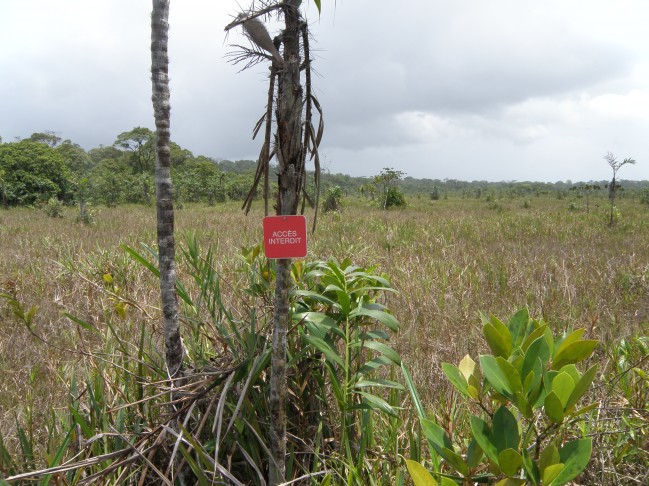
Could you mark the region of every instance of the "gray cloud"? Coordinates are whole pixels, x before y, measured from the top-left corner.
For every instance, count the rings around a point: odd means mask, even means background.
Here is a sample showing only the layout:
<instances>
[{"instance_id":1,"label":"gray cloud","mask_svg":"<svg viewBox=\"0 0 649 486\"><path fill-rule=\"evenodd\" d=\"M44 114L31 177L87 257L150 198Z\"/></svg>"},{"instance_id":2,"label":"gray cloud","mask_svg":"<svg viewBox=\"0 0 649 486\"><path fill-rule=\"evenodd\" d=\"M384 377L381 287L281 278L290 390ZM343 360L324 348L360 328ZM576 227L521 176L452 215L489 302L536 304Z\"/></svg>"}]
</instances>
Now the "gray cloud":
<instances>
[{"instance_id":1,"label":"gray cloud","mask_svg":"<svg viewBox=\"0 0 649 486\"><path fill-rule=\"evenodd\" d=\"M585 6L581 2L552 0L542 2L413 0L389 7L367 0L342 0L323 4L322 16L305 0L314 38L315 69L314 88L324 108L326 129L322 150L330 170L371 176L387 164L419 177L495 179L503 178L551 180L608 177L600 156L608 150L638 159L639 164L628 168L624 177L649 178L649 150L644 142L649 125L649 56L646 51L649 3L633 0L623 8L616 2L593 0ZM76 0L4 2L0 9L0 133L5 139L51 129L87 148L112 143L117 134L138 125L153 127L150 102L149 43L150 3L124 0L81 2ZM197 154L234 159L256 157L261 142L251 140L252 127L265 108L267 65L242 72L227 61L228 43L247 43L241 32L232 31L227 39L222 29L236 12L236 2L172 2L170 17L172 138Z\"/></svg>"}]
</instances>

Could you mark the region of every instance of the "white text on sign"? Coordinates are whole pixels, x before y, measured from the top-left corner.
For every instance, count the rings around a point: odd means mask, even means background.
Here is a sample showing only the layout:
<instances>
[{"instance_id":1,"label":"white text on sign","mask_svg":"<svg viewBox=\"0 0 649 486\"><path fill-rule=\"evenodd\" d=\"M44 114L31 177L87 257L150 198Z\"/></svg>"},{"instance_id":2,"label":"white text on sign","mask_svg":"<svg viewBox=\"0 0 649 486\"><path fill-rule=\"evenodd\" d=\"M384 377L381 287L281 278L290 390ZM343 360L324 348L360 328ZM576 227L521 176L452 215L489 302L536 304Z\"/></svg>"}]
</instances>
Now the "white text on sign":
<instances>
[{"instance_id":1,"label":"white text on sign","mask_svg":"<svg viewBox=\"0 0 649 486\"><path fill-rule=\"evenodd\" d=\"M302 238L297 236L298 235L297 231L291 230L286 230L284 231L274 231L268 241L271 244L296 244L301 243Z\"/></svg>"}]
</instances>

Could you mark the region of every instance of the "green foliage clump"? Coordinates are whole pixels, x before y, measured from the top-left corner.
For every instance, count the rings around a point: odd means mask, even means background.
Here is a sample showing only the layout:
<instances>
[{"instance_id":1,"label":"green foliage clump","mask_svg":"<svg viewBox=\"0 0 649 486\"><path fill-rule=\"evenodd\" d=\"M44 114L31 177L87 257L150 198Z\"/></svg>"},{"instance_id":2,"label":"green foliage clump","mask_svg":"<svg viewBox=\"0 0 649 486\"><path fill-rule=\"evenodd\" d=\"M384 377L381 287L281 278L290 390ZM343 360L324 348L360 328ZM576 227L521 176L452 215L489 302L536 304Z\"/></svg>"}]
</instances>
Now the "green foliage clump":
<instances>
[{"instance_id":1,"label":"green foliage clump","mask_svg":"<svg viewBox=\"0 0 649 486\"><path fill-rule=\"evenodd\" d=\"M649 206L649 187L643 189L640 195L640 203L646 206Z\"/></svg>"},{"instance_id":2,"label":"green foliage clump","mask_svg":"<svg viewBox=\"0 0 649 486\"><path fill-rule=\"evenodd\" d=\"M402 171L399 171L392 168L384 168L379 175L375 176L372 183L378 188L381 195L379 202L383 209L403 207L407 205L405 196L398 186L399 181L403 178L404 174Z\"/></svg>"},{"instance_id":3,"label":"green foliage clump","mask_svg":"<svg viewBox=\"0 0 649 486\"><path fill-rule=\"evenodd\" d=\"M580 373L575 365L590 357L599 341L581 339L586 331L582 328L555 338L547 322L530 319L527 309L519 310L506 325L495 317L482 316L484 337L492 354L480 355L476 363L468 354L458 364L442 363L442 370L457 391L475 409L481 409L480 415L470 415L470 437L466 443L457 443L458 438L427 417L422 408L417 406L421 425L436 462L436 473L441 473L440 458L456 479L466 482L499 480L498 485L533 485L556 486L565 484L577 477L588 465L592 449L592 439L579 430L576 423L597 404L581 406L581 402L596 376L597 364ZM405 369L413 398L417 404L419 399ZM416 486L436 483L415 480ZM417 477L425 476L415 465Z\"/></svg>"},{"instance_id":4,"label":"green foliage clump","mask_svg":"<svg viewBox=\"0 0 649 486\"><path fill-rule=\"evenodd\" d=\"M45 213L52 218L63 218L64 208L64 204L58 199L52 196L47 202L44 208Z\"/></svg>"},{"instance_id":5,"label":"green foliage clump","mask_svg":"<svg viewBox=\"0 0 649 486\"><path fill-rule=\"evenodd\" d=\"M2 200L6 206L32 205L40 201L46 201L53 196L65 201L71 199L69 173L61 154L46 144L24 140L19 142L9 143L0 145L0 170L2 178Z\"/></svg>"},{"instance_id":6,"label":"green foliage clump","mask_svg":"<svg viewBox=\"0 0 649 486\"><path fill-rule=\"evenodd\" d=\"M336 212L342 210L342 202L343 194L341 188L338 186L334 186L328 189L323 203L323 210L325 213L332 212Z\"/></svg>"},{"instance_id":7,"label":"green foliage clump","mask_svg":"<svg viewBox=\"0 0 649 486\"><path fill-rule=\"evenodd\" d=\"M407 206L407 202L405 196L401 190L397 187L390 187L387 192L385 196L385 201L384 206L387 210L387 208L401 208Z\"/></svg>"}]
</instances>

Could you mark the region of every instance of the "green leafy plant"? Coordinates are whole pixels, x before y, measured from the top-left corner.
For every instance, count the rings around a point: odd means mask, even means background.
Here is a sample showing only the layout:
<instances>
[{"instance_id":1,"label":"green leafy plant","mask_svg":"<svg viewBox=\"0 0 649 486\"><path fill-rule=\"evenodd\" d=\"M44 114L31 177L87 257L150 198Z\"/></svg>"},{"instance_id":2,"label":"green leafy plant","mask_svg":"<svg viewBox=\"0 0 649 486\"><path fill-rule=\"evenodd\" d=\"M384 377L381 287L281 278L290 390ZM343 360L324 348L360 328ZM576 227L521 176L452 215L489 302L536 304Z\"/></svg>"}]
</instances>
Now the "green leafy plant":
<instances>
[{"instance_id":1,"label":"green leafy plant","mask_svg":"<svg viewBox=\"0 0 649 486\"><path fill-rule=\"evenodd\" d=\"M480 355L477 362L467 355L458 365L443 362L442 370L457 392L475 409L481 410L482 414L470 416L470 437L462 441L428 418L421 407L417 407L421 425L430 447L453 472L455 480L472 481L499 480L498 485L527 484L553 486L565 484L579 475L586 468L591 455L592 438L579 436L577 425L580 417L596 405L579 406L595 377L598 366L593 366L581 373L575 365L590 357L599 341L582 339L585 329L579 329L555 338L548 324L540 320L530 319L527 309L521 309L505 324L494 316L482 316L484 338L492 354ZM414 401L419 402L409 374L404 370ZM418 486L428 483L416 482Z\"/></svg>"},{"instance_id":2,"label":"green leafy plant","mask_svg":"<svg viewBox=\"0 0 649 486\"><path fill-rule=\"evenodd\" d=\"M52 218L63 218L64 206L63 202L52 196L47 202L44 208L45 213Z\"/></svg>"},{"instance_id":3,"label":"green leafy plant","mask_svg":"<svg viewBox=\"0 0 649 486\"><path fill-rule=\"evenodd\" d=\"M372 269L365 269L351 264L349 259L339 264L332 260L309 265L301 279L302 286L293 292L295 299L293 321L299 327L301 338L323 357L325 374L330 384L330 389L338 408L340 420L340 442L345 456L360 468L365 460L364 453L372 436L362 423L368 420L367 411L377 411L396 418L397 412L384 397L371 390L403 389L402 385L380 375L381 369L402 363L399 354L387 344L390 332L397 332L400 326L398 320L376 299L381 292L392 291L386 278L372 273Z\"/></svg>"},{"instance_id":4,"label":"green leafy plant","mask_svg":"<svg viewBox=\"0 0 649 486\"><path fill-rule=\"evenodd\" d=\"M372 181L375 186L378 187L381 194L380 202L382 209L387 209L391 207L405 207L407 204L404 194L398 186L398 184L405 174L404 172L396 170L392 168L384 168L379 175L375 176Z\"/></svg>"},{"instance_id":5,"label":"green leafy plant","mask_svg":"<svg viewBox=\"0 0 649 486\"><path fill-rule=\"evenodd\" d=\"M646 187L641 190L639 201L642 204L649 207L649 187Z\"/></svg>"},{"instance_id":6,"label":"green leafy plant","mask_svg":"<svg viewBox=\"0 0 649 486\"><path fill-rule=\"evenodd\" d=\"M325 213L332 212L340 211L342 208L342 202L343 194L341 189L339 186L335 186L328 189L323 203L323 210Z\"/></svg>"}]
</instances>

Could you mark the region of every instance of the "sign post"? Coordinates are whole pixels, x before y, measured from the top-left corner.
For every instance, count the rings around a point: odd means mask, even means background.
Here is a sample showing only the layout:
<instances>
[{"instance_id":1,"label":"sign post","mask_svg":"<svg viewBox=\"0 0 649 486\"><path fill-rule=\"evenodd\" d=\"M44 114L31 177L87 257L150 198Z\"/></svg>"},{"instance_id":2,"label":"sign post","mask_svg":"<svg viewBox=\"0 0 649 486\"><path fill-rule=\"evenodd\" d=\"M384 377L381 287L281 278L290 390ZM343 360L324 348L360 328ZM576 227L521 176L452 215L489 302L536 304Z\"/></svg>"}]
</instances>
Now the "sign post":
<instances>
[{"instance_id":1,"label":"sign post","mask_svg":"<svg viewBox=\"0 0 649 486\"><path fill-rule=\"evenodd\" d=\"M304 258L307 254L307 240L306 217L302 215L284 215L280 216L272 216L263 218L264 240L264 248L266 257L270 259Z\"/></svg>"}]
</instances>

